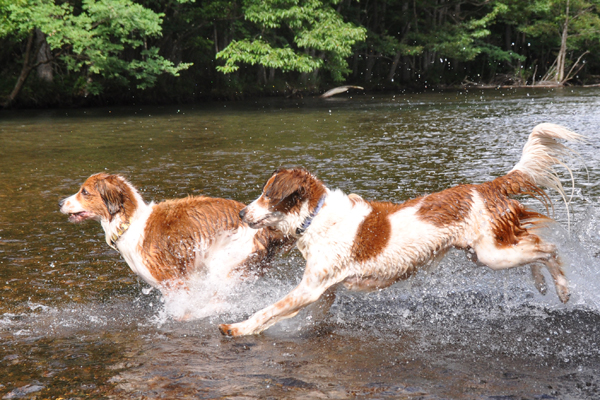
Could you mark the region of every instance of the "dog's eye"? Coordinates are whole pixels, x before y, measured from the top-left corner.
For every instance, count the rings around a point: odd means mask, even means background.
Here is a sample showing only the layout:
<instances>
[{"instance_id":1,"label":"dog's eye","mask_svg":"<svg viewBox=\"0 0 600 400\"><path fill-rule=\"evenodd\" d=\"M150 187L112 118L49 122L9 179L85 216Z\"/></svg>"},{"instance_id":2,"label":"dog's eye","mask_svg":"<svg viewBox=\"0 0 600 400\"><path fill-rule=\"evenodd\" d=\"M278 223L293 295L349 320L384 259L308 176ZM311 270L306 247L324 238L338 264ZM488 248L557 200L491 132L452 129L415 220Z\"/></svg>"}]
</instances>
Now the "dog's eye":
<instances>
[{"instance_id":1,"label":"dog's eye","mask_svg":"<svg viewBox=\"0 0 600 400\"><path fill-rule=\"evenodd\" d=\"M81 190L82 195L87 196L89 195L89 193L85 188Z\"/></svg>"}]
</instances>

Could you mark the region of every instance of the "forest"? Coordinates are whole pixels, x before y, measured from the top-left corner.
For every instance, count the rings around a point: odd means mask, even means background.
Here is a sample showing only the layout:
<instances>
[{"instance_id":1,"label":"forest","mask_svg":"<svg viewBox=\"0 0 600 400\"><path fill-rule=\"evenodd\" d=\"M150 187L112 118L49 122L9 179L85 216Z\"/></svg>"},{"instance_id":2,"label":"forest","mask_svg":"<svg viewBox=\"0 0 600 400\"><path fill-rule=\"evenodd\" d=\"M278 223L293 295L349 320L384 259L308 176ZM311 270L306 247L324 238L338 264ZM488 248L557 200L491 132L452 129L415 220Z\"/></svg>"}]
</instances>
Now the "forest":
<instances>
[{"instance_id":1,"label":"forest","mask_svg":"<svg viewBox=\"0 0 600 400\"><path fill-rule=\"evenodd\" d=\"M600 81L600 0L204 0L0 0L0 103L2 108L57 107L182 103L216 99L233 100L259 96L294 96L315 95L340 85L356 85L370 91L424 90L440 88L468 87L597 85Z\"/></svg>"}]
</instances>

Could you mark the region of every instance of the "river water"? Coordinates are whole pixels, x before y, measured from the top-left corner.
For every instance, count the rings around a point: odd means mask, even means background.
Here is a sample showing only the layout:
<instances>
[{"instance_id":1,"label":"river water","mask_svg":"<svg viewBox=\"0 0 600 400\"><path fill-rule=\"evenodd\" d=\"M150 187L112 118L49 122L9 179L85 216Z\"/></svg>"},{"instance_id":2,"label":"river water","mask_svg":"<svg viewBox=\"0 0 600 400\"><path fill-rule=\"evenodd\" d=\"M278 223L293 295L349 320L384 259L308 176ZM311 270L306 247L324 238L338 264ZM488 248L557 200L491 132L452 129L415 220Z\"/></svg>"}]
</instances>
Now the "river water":
<instances>
[{"instance_id":1,"label":"river water","mask_svg":"<svg viewBox=\"0 0 600 400\"><path fill-rule=\"evenodd\" d=\"M179 106L1 112L0 124L0 398L268 398L577 399L600 398L600 166L600 90L571 88L558 90L500 90L414 94L341 96L330 99L281 99ZM220 313L184 322L173 320L158 294L137 279L117 253L107 246L98 223L70 224L58 210L58 200L75 192L88 175L102 171L124 174L149 202L198 194L252 201L266 179L277 166L304 165L330 186L371 199L401 201L461 183L478 183L506 173L518 160L530 130L539 122L559 123L589 137L589 143L572 145L579 155L572 161L575 183L568 221L565 205L554 195L556 223L546 233L560 248L573 295L567 305L560 304L552 286L545 297L537 294L527 268L496 272L472 264L460 251L451 252L435 271L421 273L386 290L367 295L341 291L324 321L304 312L256 336L231 339L219 335L218 323L238 321L286 294L300 279L304 263L297 249L280 257L264 278L237 287ZM568 174L563 173L565 187L571 187Z\"/></svg>"}]
</instances>

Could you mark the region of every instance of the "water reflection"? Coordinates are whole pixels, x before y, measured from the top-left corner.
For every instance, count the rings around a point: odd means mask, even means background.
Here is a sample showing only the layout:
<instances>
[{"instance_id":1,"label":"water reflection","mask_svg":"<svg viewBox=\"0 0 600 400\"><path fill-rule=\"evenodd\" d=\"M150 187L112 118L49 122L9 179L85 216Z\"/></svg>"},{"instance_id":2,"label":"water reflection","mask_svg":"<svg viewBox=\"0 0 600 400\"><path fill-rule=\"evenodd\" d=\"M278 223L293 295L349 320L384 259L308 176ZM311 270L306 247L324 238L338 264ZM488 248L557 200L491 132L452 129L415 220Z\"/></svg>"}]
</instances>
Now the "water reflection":
<instances>
[{"instance_id":1,"label":"water reflection","mask_svg":"<svg viewBox=\"0 0 600 400\"><path fill-rule=\"evenodd\" d=\"M532 90L341 97L329 100L275 100L176 107L11 112L0 115L0 333L0 396L155 398L207 397L344 398L355 396L371 398L490 398L497 396L536 398L594 398L598 393L600 303L598 203L600 175L597 130L600 120L599 92L590 89ZM156 292L144 296L143 287L116 253L106 246L98 224L70 225L58 211L57 200L74 191L88 175L105 170L126 175L148 201L198 194L233 198L247 202L256 197L265 178L279 165L304 165L330 185L372 199L400 201L460 183L480 182L501 175L513 166L532 127L541 122L560 123L591 138L588 144L575 146L589 169L589 182L585 171L576 162L576 193L570 208L574 219L570 234L566 230L566 208L556 199L556 218L563 223L547 232L559 241L562 253L570 263L567 273L574 290L570 303L562 307L553 292L544 298L536 292L526 269L495 272L475 267L455 251L433 272L419 275L386 291L365 295L342 292L326 321L316 323L307 312L257 337L229 340L220 337L215 324L244 317L285 294L297 283L304 264L296 251L282 258L262 281L242 286L230 299L230 307L220 316L183 323L170 321Z\"/></svg>"}]
</instances>

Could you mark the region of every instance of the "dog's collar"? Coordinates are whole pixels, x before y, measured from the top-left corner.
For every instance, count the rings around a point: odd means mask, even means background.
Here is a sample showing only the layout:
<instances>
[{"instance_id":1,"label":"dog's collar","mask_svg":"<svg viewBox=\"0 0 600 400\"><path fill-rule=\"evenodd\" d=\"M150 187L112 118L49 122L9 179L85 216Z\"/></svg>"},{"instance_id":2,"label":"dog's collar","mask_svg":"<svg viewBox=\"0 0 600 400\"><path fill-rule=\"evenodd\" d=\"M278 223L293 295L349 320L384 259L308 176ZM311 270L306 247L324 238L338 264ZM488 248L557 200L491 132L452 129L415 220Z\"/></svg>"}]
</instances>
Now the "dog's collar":
<instances>
[{"instance_id":1,"label":"dog's collar","mask_svg":"<svg viewBox=\"0 0 600 400\"><path fill-rule=\"evenodd\" d=\"M118 251L116 247L116 243L128 229L130 225L130 221L128 220L124 222L123 222L117 227L117 231L112 235L110 239L109 246Z\"/></svg>"},{"instance_id":2,"label":"dog's collar","mask_svg":"<svg viewBox=\"0 0 600 400\"><path fill-rule=\"evenodd\" d=\"M296 235L302 235L308 228L312 222L313 220L321 209L325 201L327 195L323 195L319 200L319 201L316 207L304 221L300 227L296 229Z\"/></svg>"}]
</instances>

